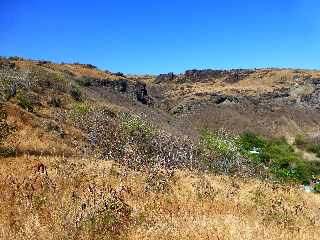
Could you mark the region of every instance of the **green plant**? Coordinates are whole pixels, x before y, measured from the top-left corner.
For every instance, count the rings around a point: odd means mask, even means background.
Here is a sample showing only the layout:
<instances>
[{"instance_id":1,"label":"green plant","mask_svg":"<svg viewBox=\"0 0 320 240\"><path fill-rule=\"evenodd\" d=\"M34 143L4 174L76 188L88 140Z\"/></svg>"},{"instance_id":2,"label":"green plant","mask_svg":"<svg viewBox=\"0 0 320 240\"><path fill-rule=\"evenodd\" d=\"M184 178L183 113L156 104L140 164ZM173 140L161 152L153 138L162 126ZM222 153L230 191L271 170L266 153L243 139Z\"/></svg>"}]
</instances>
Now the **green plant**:
<instances>
[{"instance_id":1,"label":"green plant","mask_svg":"<svg viewBox=\"0 0 320 240\"><path fill-rule=\"evenodd\" d=\"M84 118L82 117L91 111L91 107L88 103L84 102L75 102L73 105L73 106L70 116L71 114L71 118L75 121L80 118Z\"/></svg>"},{"instance_id":2,"label":"green plant","mask_svg":"<svg viewBox=\"0 0 320 240\"><path fill-rule=\"evenodd\" d=\"M237 143L237 138L229 134L221 128L220 130L212 131L205 130L201 135L200 142L199 146L203 156L202 165L206 168L211 171L218 172L222 172L225 174L235 174L239 166L239 161L241 157Z\"/></svg>"},{"instance_id":3,"label":"green plant","mask_svg":"<svg viewBox=\"0 0 320 240\"><path fill-rule=\"evenodd\" d=\"M52 79L57 82L60 83L61 83L66 86L67 85L67 81L62 73L58 72L54 72L52 75Z\"/></svg>"},{"instance_id":4,"label":"green plant","mask_svg":"<svg viewBox=\"0 0 320 240\"><path fill-rule=\"evenodd\" d=\"M320 163L309 161L304 160L301 154L295 152L293 147L284 139L267 139L257 136L252 133L245 133L240 135L239 142L240 148L243 155L248 157L256 163L262 163L266 164L269 168L269 172L279 178L279 179L292 181L307 182L311 179L314 174L320 174ZM300 146L307 146L306 142L303 136L297 136L296 138L295 145ZM259 154L251 154L248 152L254 148L259 148ZM318 149L314 147L314 152Z\"/></svg>"},{"instance_id":5,"label":"green plant","mask_svg":"<svg viewBox=\"0 0 320 240\"><path fill-rule=\"evenodd\" d=\"M32 111L34 110L32 104L27 98L22 95L20 95L17 97L18 103L18 105L24 109L30 112L34 112Z\"/></svg>"},{"instance_id":6,"label":"green plant","mask_svg":"<svg viewBox=\"0 0 320 240\"><path fill-rule=\"evenodd\" d=\"M145 139L149 139L152 135L152 128L145 123L140 117L134 116L122 116L121 119L121 128L125 134L126 134L131 137L138 136L142 137Z\"/></svg>"},{"instance_id":7,"label":"green plant","mask_svg":"<svg viewBox=\"0 0 320 240\"><path fill-rule=\"evenodd\" d=\"M320 193L320 183L319 183L314 186L314 190L318 193Z\"/></svg>"},{"instance_id":8,"label":"green plant","mask_svg":"<svg viewBox=\"0 0 320 240\"><path fill-rule=\"evenodd\" d=\"M247 151L249 151L255 148L263 148L265 147L267 143L266 140L265 140L251 132L247 131L249 132L243 132L245 133L241 134L238 142L240 144L241 148Z\"/></svg>"},{"instance_id":9,"label":"green plant","mask_svg":"<svg viewBox=\"0 0 320 240\"><path fill-rule=\"evenodd\" d=\"M221 157L231 158L235 158L238 154L238 150L237 141L233 136L229 135L222 129L223 130L213 131L215 132L209 131L204 131L201 136L201 144L203 147L211 152L218 154Z\"/></svg>"}]
</instances>

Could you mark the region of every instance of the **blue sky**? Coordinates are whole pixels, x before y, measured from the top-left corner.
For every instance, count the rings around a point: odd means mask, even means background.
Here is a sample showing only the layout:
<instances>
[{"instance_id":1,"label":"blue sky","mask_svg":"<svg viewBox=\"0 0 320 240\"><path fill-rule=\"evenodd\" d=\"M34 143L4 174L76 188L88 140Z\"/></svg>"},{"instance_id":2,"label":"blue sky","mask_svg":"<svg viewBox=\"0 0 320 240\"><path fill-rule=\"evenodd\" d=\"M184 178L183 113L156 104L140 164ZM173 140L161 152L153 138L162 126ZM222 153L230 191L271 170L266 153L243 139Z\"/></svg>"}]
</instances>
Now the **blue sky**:
<instances>
[{"instance_id":1,"label":"blue sky","mask_svg":"<svg viewBox=\"0 0 320 240\"><path fill-rule=\"evenodd\" d=\"M182 72L187 69L224 68L283 67L320 69L320 0L314 0L153 0L104 0L45 1L37 0L0 0L0 55L5 56L16 55L34 59L46 59L58 62L72 62L91 63L103 69L128 73L143 73Z\"/></svg>"}]
</instances>

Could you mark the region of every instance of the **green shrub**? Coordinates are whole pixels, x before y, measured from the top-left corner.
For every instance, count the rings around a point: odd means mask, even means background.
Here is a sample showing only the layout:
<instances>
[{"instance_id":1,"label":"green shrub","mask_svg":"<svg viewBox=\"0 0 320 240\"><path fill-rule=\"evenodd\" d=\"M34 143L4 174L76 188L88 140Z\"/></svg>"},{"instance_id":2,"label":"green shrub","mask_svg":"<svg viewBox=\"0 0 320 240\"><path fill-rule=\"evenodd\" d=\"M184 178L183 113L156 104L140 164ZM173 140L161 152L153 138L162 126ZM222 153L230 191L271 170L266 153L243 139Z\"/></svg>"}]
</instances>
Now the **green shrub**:
<instances>
[{"instance_id":1,"label":"green shrub","mask_svg":"<svg viewBox=\"0 0 320 240\"><path fill-rule=\"evenodd\" d=\"M32 111L34 110L31 102L25 97L21 95L20 94L17 98L18 102L18 105L24 109L30 112L34 112Z\"/></svg>"},{"instance_id":2,"label":"green shrub","mask_svg":"<svg viewBox=\"0 0 320 240\"><path fill-rule=\"evenodd\" d=\"M92 110L91 106L88 103L84 102L75 102L71 111L70 114L71 119L75 122L81 119L88 113Z\"/></svg>"},{"instance_id":3,"label":"green shrub","mask_svg":"<svg viewBox=\"0 0 320 240\"><path fill-rule=\"evenodd\" d=\"M320 193L320 183L318 184L316 184L314 188L314 190L318 193Z\"/></svg>"},{"instance_id":4,"label":"green shrub","mask_svg":"<svg viewBox=\"0 0 320 240\"><path fill-rule=\"evenodd\" d=\"M306 182L310 180L312 176L320 173L320 163L316 162L308 161L304 160L302 156L294 151L294 148L284 139L267 139L257 136L252 133L245 133L240 136L239 141L240 149L242 149L241 153L251 159L256 163L262 163L266 164L269 168L271 173L280 179L293 181ZM306 144L303 136L297 136L295 143L298 146L305 146ZM255 148L258 148L260 153L258 154L250 154L249 151ZM314 152L318 149L314 147Z\"/></svg>"},{"instance_id":5,"label":"green shrub","mask_svg":"<svg viewBox=\"0 0 320 240\"><path fill-rule=\"evenodd\" d=\"M66 86L67 85L67 81L62 73L56 72L54 74L53 72L52 78L55 82L60 83Z\"/></svg>"},{"instance_id":6,"label":"green shrub","mask_svg":"<svg viewBox=\"0 0 320 240\"><path fill-rule=\"evenodd\" d=\"M263 148L265 147L267 143L266 140L263 139L251 132L245 132L240 136L239 141L240 146L245 150L249 151L255 148Z\"/></svg>"},{"instance_id":7,"label":"green shrub","mask_svg":"<svg viewBox=\"0 0 320 240\"><path fill-rule=\"evenodd\" d=\"M238 151L237 142L235 138L230 135L229 135L223 130L219 130L214 132L208 131L204 131L201 136L201 145L208 150L216 154L220 157L230 158L234 158L238 155Z\"/></svg>"},{"instance_id":8,"label":"green shrub","mask_svg":"<svg viewBox=\"0 0 320 240\"><path fill-rule=\"evenodd\" d=\"M152 128L145 123L140 117L134 116L122 116L121 119L121 128L125 134L126 134L131 137L138 136L148 139L152 136Z\"/></svg>"}]
</instances>

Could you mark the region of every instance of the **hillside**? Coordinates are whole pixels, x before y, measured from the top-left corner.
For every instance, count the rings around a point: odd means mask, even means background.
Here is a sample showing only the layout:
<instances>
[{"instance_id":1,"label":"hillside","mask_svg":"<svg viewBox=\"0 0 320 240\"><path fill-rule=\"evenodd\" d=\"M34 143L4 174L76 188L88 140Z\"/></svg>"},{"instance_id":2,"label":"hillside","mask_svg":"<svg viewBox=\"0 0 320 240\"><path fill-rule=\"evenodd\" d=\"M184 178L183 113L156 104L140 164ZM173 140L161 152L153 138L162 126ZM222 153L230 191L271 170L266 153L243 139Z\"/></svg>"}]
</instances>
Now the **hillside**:
<instances>
[{"instance_id":1,"label":"hillside","mask_svg":"<svg viewBox=\"0 0 320 240\"><path fill-rule=\"evenodd\" d=\"M220 70L189 70L182 74L169 74L137 76L101 70L91 64L69 63L58 64L47 61L24 60L18 57L0 58L0 217L0 239L318 239L320 235L319 209L320 195L303 191L300 185L320 176L320 71L288 69Z\"/></svg>"}]
</instances>

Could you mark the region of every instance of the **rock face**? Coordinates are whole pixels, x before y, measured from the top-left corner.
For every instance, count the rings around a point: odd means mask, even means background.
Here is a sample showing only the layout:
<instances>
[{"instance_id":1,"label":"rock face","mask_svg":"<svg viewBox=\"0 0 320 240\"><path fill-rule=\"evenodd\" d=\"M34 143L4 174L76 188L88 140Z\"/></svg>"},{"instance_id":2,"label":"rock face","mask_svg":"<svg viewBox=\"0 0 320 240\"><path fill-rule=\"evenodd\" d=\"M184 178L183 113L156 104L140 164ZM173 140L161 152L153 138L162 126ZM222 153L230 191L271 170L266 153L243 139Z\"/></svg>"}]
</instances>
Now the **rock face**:
<instances>
[{"instance_id":1,"label":"rock face","mask_svg":"<svg viewBox=\"0 0 320 240\"><path fill-rule=\"evenodd\" d=\"M166 74L162 74L158 75L156 79L155 78L155 82L156 84L166 82L164 83L168 83L170 82L176 78L176 75L175 74L171 72L171 73Z\"/></svg>"},{"instance_id":2,"label":"rock face","mask_svg":"<svg viewBox=\"0 0 320 240\"><path fill-rule=\"evenodd\" d=\"M153 105L153 100L151 96L149 96L149 94L147 86L144 82L138 81L131 81L127 79L123 78L125 79L116 80L94 79L93 78L90 82L90 86L102 88L111 88L114 90L123 94L125 94L141 103L149 106Z\"/></svg>"},{"instance_id":3,"label":"rock face","mask_svg":"<svg viewBox=\"0 0 320 240\"><path fill-rule=\"evenodd\" d=\"M194 70L188 70L183 74L175 75L174 73L162 74L161 74L156 78L155 83L168 83L173 82L177 83L194 82L206 82L211 81L215 79L219 79L223 78L226 83L230 83L231 84L239 81L245 78L249 75L255 71L251 70L238 69L230 70L214 70L210 69L202 70L198 70L192 69Z\"/></svg>"}]
</instances>

